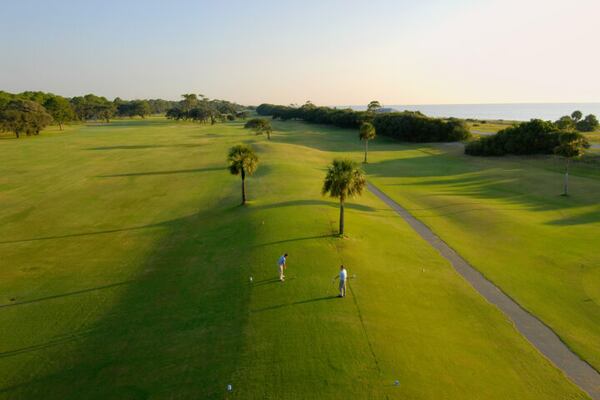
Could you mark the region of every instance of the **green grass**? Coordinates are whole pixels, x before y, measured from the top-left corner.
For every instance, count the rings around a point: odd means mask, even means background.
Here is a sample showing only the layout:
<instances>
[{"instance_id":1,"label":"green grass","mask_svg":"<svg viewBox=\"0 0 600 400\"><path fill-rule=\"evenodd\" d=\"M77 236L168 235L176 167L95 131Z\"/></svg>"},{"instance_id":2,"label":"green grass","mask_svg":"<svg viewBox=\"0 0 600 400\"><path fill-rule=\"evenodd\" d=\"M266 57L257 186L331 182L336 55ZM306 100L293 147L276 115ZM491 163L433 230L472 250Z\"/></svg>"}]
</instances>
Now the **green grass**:
<instances>
[{"instance_id":1,"label":"green grass","mask_svg":"<svg viewBox=\"0 0 600 400\"><path fill-rule=\"evenodd\" d=\"M349 204L347 211L347 239L334 237L338 211L336 201L319 196L325 166L335 156L347 155L360 159L360 146L353 131L320 128L298 123L277 123L273 141L251 135L238 124L204 126L153 119L146 121L118 121L106 126L78 126L70 131L21 140L0 140L4 160L0 167L0 294L0 399L285 398L372 398L573 399L586 397L515 331L504 316L475 293L432 248L419 238L406 224L369 193ZM262 162L256 175L248 180L250 204L240 208L239 178L228 175L224 163L227 147L240 142L254 143ZM375 162L368 169L387 190L393 178L404 185L404 159L417 150L380 140L370 155ZM350 275L357 274L347 299L336 299L332 280L340 263L347 265ZM288 282L276 282L276 258L284 251L290 252ZM427 168L439 168L431 155L432 162L414 165L428 182ZM400 176L385 178L385 170ZM408 186L418 195L416 182ZM234 393L224 392L230 382Z\"/></svg>"},{"instance_id":2,"label":"green grass","mask_svg":"<svg viewBox=\"0 0 600 400\"><path fill-rule=\"evenodd\" d=\"M467 126L470 131L476 136L489 136L489 134L494 134L502 130L514 125L518 123L518 121L509 121L487 120L484 124L479 121L471 122L467 122ZM600 128L595 131L590 133L584 133L590 142L595 144L600 143Z\"/></svg>"},{"instance_id":3,"label":"green grass","mask_svg":"<svg viewBox=\"0 0 600 400\"><path fill-rule=\"evenodd\" d=\"M414 147L387 151L388 146L373 153L368 170L372 180L383 190L407 208L502 289L555 330L568 345L596 368L600 368L600 255L596 249L600 230L600 166L591 155L586 163L577 163L571 172L570 197L561 197L564 162L550 157L532 157L478 158L463 155L461 147L440 145L428 147Z\"/></svg>"},{"instance_id":4,"label":"green grass","mask_svg":"<svg viewBox=\"0 0 600 400\"><path fill-rule=\"evenodd\" d=\"M496 133L501 130L512 126L517 122L511 121L500 121L490 120L483 123L479 121L473 122L467 122L467 125L471 132L477 133L478 132L482 132L491 134L492 133Z\"/></svg>"},{"instance_id":5,"label":"green grass","mask_svg":"<svg viewBox=\"0 0 600 400\"><path fill-rule=\"evenodd\" d=\"M594 132L585 134L585 135L591 143L600 143L600 129Z\"/></svg>"}]
</instances>

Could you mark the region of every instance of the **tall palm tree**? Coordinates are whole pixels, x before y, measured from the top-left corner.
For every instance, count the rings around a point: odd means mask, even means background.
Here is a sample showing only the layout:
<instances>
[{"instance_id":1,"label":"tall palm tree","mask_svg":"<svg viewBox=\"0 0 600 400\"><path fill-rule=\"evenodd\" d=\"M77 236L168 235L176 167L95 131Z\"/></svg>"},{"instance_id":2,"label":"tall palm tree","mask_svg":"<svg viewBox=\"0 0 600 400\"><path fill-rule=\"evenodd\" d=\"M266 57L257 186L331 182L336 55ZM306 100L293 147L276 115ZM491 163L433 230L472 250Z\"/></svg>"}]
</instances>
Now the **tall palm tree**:
<instances>
[{"instance_id":1,"label":"tall palm tree","mask_svg":"<svg viewBox=\"0 0 600 400\"><path fill-rule=\"evenodd\" d=\"M364 172L359 168L355 162L345 159L335 159L328 168L322 190L323 195L329 194L332 197L339 198L340 202L340 209L339 232L340 236L344 234L344 208L345 200L349 197L353 197L361 194L366 184L366 180Z\"/></svg>"},{"instance_id":2,"label":"tall palm tree","mask_svg":"<svg viewBox=\"0 0 600 400\"><path fill-rule=\"evenodd\" d=\"M229 165L228 168L231 174L236 175L241 175L242 183L242 205L246 204L246 198L245 181L246 175L251 176L257 169L259 159L252 148L247 145L241 144L232 147L229 151L227 160Z\"/></svg>"},{"instance_id":3,"label":"tall palm tree","mask_svg":"<svg viewBox=\"0 0 600 400\"><path fill-rule=\"evenodd\" d=\"M359 135L359 139L364 141L365 147L364 159L363 163L367 164L368 142L376 137L376 132L375 128L371 123L367 122L363 122L360 127Z\"/></svg>"},{"instance_id":4,"label":"tall palm tree","mask_svg":"<svg viewBox=\"0 0 600 400\"><path fill-rule=\"evenodd\" d=\"M560 133L559 142L560 144L554 150L554 154L561 156L566 160L563 189L563 193L562 196L569 196L569 166L571 160L581 157L590 146L590 144L586 137L579 133L569 131Z\"/></svg>"}]
</instances>

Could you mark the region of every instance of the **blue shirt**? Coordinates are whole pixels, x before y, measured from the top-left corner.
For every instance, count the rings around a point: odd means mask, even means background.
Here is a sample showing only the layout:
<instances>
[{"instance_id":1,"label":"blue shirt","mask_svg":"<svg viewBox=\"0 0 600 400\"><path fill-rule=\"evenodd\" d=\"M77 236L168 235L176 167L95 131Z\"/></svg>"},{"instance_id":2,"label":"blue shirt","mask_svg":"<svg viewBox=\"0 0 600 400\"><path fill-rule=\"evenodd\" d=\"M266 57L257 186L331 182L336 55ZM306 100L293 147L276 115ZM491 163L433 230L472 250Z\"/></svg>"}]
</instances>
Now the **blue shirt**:
<instances>
[{"instance_id":1,"label":"blue shirt","mask_svg":"<svg viewBox=\"0 0 600 400\"><path fill-rule=\"evenodd\" d=\"M285 264L286 262L286 257L282 255L279 259L278 264L280 266Z\"/></svg>"}]
</instances>

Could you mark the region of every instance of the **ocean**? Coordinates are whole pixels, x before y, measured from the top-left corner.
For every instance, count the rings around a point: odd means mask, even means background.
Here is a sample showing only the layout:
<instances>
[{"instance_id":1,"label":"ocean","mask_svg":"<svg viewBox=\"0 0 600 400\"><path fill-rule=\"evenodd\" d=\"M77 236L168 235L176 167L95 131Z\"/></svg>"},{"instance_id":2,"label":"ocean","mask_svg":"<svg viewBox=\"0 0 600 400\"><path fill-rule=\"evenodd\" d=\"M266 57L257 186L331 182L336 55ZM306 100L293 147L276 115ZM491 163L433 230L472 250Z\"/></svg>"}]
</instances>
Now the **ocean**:
<instances>
[{"instance_id":1,"label":"ocean","mask_svg":"<svg viewBox=\"0 0 600 400\"><path fill-rule=\"evenodd\" d=\"M384 104L383 107L390 108L400 111L408 110L411 111L420 111L426 115L433 117L452 117L464 119L470 118L475 119L503 120L526 121L535 118L554 121L565 115L570 115L573 111L577 110L581 111L584 115L593 114L600 117L600 103L517 103L513 104L462 104L428 105L390 105ZM367 106L350 106L350 108L357 110L364 110Z\"/></svg>"}]
</instances>

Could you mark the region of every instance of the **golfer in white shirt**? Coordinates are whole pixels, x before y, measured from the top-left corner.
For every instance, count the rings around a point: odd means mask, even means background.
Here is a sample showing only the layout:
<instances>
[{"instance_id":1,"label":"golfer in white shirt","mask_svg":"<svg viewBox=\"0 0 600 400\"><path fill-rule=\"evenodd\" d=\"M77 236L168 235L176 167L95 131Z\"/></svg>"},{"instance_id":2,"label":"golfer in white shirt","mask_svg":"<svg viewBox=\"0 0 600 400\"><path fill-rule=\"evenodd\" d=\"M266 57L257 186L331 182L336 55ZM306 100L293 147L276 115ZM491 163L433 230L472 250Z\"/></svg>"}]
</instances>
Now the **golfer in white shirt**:
<instances>
[{"instance_id":1,"label":"golfer in white shirt","mask_svg":"<svg viewBox=\"0 0 600 400\"><path fill-rule=\"evenodd\" d=\"M338 297L345 297L346 293L347 276L347 271L343 265L340 266L340 271L339 276L337 276L333 279L339 279L339 293Z\"/></svg>"}]
</instances>

